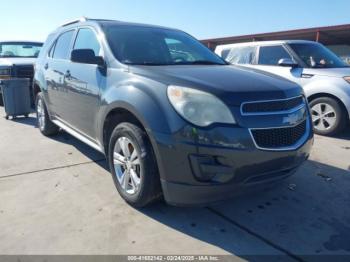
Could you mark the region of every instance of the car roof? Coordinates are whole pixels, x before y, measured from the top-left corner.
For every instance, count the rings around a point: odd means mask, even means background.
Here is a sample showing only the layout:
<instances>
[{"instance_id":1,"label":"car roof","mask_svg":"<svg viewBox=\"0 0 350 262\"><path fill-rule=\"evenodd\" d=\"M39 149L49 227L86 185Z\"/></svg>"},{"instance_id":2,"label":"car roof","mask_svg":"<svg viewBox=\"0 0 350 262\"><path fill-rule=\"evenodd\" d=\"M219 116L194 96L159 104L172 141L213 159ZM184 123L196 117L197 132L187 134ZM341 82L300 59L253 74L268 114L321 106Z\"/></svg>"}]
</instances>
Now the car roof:
<instances>
[{"instance_id":1,"label":"car roof","mask_svg":"<svg viewBox=\"0 0 350 262\"><path fill-rule=\"evenodd\" d=\"M276 40L272 41L262 41L248 42L231 44L219 45L217 46L216 50L222 50L226 48L231 48L241 46L256 46L275 45L287 44L300 43L309 43L313 44L317 43L317 42L306 40Z\"/></svg>"},{"instance_id":2,"label":"car roof","mask_svg":"<svg viewBox=\"0 0 350 262\"><path fill-rule=\"evenodd\" d=\"M115 20L103 19L95 19L83 17L66 23L62 25L57 29L60 30L69 26L82 26L87 25L94 24L98 25L102 27L113 26L129 26L142 27L155 28L173 30L179 30L177 29L166 27L155 25L146 24L140 23L128 22Z\"/></svg>"}]
</instances>

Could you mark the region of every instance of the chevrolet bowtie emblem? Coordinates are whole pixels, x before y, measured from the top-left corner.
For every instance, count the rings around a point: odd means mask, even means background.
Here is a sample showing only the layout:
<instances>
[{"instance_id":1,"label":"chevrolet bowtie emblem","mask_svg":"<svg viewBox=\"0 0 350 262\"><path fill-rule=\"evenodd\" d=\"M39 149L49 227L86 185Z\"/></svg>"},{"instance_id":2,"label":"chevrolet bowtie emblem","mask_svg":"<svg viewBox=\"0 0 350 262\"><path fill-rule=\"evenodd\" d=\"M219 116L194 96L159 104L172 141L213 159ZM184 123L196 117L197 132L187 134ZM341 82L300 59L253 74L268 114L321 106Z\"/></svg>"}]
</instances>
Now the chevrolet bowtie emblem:
<instances>
[{"instance_id":1,"label":"chevrolet bowtie emblem","mask_svg":"<svg viewBox=\"0 0 350 262\"><path fill-rule=\"evenodd\" d=\"M295 125L302 121L304 119L305 113L305 109L301 110L296 113L291 114L286 117L283 118L283 124Z\"/></svg>"}]
</instances>

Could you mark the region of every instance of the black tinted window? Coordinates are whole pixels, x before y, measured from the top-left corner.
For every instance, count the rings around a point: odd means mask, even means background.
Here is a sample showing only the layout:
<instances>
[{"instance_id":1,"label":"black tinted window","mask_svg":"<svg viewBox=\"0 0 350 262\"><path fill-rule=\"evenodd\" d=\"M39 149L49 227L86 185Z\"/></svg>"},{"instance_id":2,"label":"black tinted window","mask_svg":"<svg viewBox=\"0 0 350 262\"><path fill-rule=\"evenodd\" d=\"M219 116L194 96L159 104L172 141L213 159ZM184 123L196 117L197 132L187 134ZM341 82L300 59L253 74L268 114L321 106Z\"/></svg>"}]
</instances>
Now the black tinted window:
<instances>
[{"instance_id":1,"label":"black tinted window","mask_svg":"<svg viewBox=\"0 0 350 262\"><path fill-rule=\"evenodd\" d=\"M259 64L262 65L278 65L278 62L281 60L279 59L287 58L291 59L291 57L285 49L281 46L262 46L264 47L260 47L259 56Z\"/></svg>"},{"instance_id":2,"label":"black tinted window","mask_svg":"<svg viewBox=\"0 0 350 262\"><path fill-rule=\"evenodd\" d=\"M293 50L308 67L315 68L337 68L348 67L348 65L344 62L332 52L321 44L304 43L292 44L289 45Z\"/></svg>"},{"instance_id":3,"label":"black tinted window","mask_svg":"<svg viewBox=\"0 0 350 262\"><path fill-rule=\"evenodd\" d=\"M74 31L68 31L60 36L57 41L55 47L53 58L58 59L68 59L69 57L70 45Z\"/></svg>"},{"instance_id":4,"label":"black tinted window","mask_svg":"<svg viewBox=\"0 0 350 262\"><path fill-rule=\"evenodd\" d=\"M90 49L94 51L95 55L96 56L100 56L100 54L101 48L96 36L96 35L92 30L88 28L83 28L85 29L80 29L77 36L74 47L75 51L77 49Z\"/></svg>"}]
</instances>

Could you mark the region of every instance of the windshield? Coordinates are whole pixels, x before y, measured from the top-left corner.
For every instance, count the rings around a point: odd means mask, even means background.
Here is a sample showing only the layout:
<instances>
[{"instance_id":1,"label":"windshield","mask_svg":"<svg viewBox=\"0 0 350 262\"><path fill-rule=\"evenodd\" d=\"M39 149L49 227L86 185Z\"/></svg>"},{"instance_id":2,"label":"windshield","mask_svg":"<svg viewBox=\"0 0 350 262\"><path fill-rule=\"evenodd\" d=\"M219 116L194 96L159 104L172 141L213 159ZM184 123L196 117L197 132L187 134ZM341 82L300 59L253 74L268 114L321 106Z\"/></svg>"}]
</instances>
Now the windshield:
<instances>
[{"instance_id":1,"label":"windshield","mask_svg":"<svg viewBox=\"0 0 350 262\"><path fill-rule=\"evenodd\" d=\"M5 58L15 58L19 57L24 58L34 58L38 57L42 44L38 43L18 42L8 42L4 43L0 43L0 57Z\"/></svg>"},{"instance_id":2,"label":"windshield","mask_svg":"<svg viewBox=\"0 0 350 262\"><path fill-rule=\"evenodd\" d=\"M347 67L349 66L345 63L331 51L322 45L320 44L298 43L300 44L288 44L293 50L308 67L313 68L340 68Z\"/></svg>"},{"instance_id":3,"label":"windshield","mask_svg":"<svg viewBox=\"0 0 350 262\"><path fill-rule=\"evenodd\" d=\"M141 65L179 65L202 64L209 64L226 65L224 61L194 38L180 31L156 28L136 26L110 26L105 29L108 42L116 58L121 62L126 64Z\"/></svg>"}]
</instances>

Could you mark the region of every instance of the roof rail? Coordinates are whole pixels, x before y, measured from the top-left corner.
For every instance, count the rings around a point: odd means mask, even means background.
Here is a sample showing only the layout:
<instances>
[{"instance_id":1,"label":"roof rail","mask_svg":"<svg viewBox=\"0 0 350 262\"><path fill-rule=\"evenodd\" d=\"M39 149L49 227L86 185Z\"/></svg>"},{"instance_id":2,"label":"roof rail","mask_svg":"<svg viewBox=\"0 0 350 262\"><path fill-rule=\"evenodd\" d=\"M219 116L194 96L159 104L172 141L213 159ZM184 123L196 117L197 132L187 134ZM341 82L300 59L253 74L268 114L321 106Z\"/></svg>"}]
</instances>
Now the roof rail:
<instances>
[{"instance_id":1,"label":"roof rail","mask_svg":"<svg viewBox=\"0 0 350 262\"><path fill-rule=\"evenodd\" d=\"M85 22L89 20L89 19L85 17L81 17L81 18L70 21L61 25L61 27L67 26L73 24L81 22Z\"/></svg>"}]
</instances>

